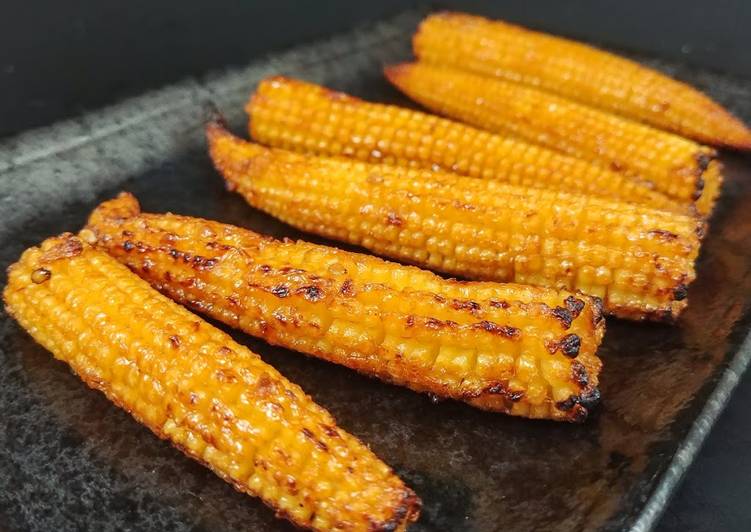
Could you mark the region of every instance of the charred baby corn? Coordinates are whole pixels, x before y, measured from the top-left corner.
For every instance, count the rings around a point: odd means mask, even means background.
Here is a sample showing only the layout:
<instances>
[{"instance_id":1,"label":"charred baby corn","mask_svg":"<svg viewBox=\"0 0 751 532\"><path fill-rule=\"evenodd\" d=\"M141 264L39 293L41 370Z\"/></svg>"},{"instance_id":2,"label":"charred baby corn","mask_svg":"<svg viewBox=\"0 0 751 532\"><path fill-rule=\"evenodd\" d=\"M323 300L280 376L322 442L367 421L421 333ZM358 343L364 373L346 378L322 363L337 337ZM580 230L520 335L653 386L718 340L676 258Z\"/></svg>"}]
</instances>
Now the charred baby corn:
<instances>
[{"instance_id":1,"label":"charred baby corn","mask_svg":"<svg viewBox=\"0 0 751 532\"><path fill-rule=\"evenodd\" d=\"M272 343L294 349L421 392L465 401L480 408L535 418L582 421L599 397L597 386L601 362L595 354L605 328L599 306L588 297L557 290L513 285L448 281L423 270L388 262L374 257L302 242L279 241L225 224L169 214L142 214L134 197L125 194L96 208L84 232L101 247L171 298Z\"/></svg>"},{"instance_id":2,"label":"charred baby corn","mask_svg":"<svg viewBox=\"0 0 751 532\"><path fill-rule=\"evenodd\" d=\"M707 143L751 150L751 131L721 106L694 88L635 62L578 42L533 31L501 21L493 21L477 16L447 12L428 16L421 24L413 39L414 54L422 61L454 67L530 85L624 116Z\"/></svg>"},{"instance_id":3,"label":"charred baby corn","mask_svg":"<svg viewBox=\"0 0 751 532\"><path fill-rule=\"evenodd\" d=\"M491 181L389 165L372 165L347 159L315 157L264 147L236 138L215 121L207 126L211 158L230 188L242 194L249 203L301 229L363 246L377 253L468 278L513 282L577 290L603 298L606 310L616 315L634 319L669 319L677 316L686 305L686 288L695 276L694 265L705 223L693 217L597 198L531 188L518 187Z\"/></svg>"},{"instance_id":4,"label":"charred baby corn","mask_svg":"<svg viewBox=\"0 0 751 532\"><path fill-rule=\"evenodd\" d=\"M250 134L257 141L275 147L324 155L346 156L369 162L418 167L449 171L478 178L493 179L519 185L585 193L629 201L667 210L686 211L687 206L633 179L573 157L568 157L523 141L494 134L433 115L394 106L368 102L306 82L274 76L262 81L246 106L250 119Z\"/></svg>"},{"instance_id":5,"label":"charred baby corn","mask_svg":"<svg viewBox=\"0 0 751 532\"><path fill-rule=\"evenodd\" d=\"M412 63L385 68L387 78L406 95L433 111L495 133L511 135L603 166L647 181L659 191L686 204L695 203L697 209L703 216L710 212L720 188L721 180L720 166L715 150L686 139L522 84L465 72L456 69L420 63Z\"/></svg>"},{"instance_id":6,"label":"charred baby corn","mask_svg":"<svg viewBox=\"0 0 751 532\"><path fill-rule=\"evenodd\" d=\"M94 249L72 235L66 233L27 250L10 270L4 298L8 312L42 345L72 368L91 388L98 389L160 437L168 440L189 456L203 463L239 490L258 496L281 515L302 526L318 530L402 530L419 515L419 498L359 440L336 427L334 419L293 384L241 344L157 292L107 254Z\"/></svg>"}]
</instances>

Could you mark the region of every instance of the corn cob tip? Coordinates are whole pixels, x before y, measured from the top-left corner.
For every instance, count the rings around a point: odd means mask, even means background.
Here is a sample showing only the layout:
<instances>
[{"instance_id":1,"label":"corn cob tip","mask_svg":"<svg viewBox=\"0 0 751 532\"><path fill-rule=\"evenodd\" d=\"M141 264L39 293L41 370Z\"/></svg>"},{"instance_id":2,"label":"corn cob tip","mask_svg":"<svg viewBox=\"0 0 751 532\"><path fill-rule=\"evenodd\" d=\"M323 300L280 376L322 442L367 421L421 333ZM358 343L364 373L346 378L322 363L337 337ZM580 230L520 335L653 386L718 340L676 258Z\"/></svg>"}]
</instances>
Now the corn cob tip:
<instances>
[{"instance_id":1,"label":"corn cob tip","mask_svg":"<svg viewBox=\"0 0 751 532\"><path fill-rule=\"evenodd\" d=\"M205 128L205 133L209 147L209 152L216 168L219 169L221 163L224 159L220 155L221 152L217 152L217 147L223 143L232 141L233 135L229 132L227 124L221 115L218 114L211 117L206 121ZM229 180L225 179L226 186L231 190Z\"/></svg>"},{"instance_id":2,"label":"corn cob tip","mask_svg":"<svg viewBox=\"0 0 751 532\"><path fill-rule=\"evenodd\" d=\"M133 194L123 191L118 194L115 198L103 202L94 209L87 220L87 225L78 236L88 243L92 243L88 233L85 233L90 227L95 226L106 220L124 220L140 214L141 210L140 205L137 199Z\"/></svg>"},{"instance_id":3,"label":"corn cob tip","mask_svg":"<svg viewBox=\"0 0 751 532\"><path fill-rule=\"evenodd\" d=\"M227 124L220 115L206 122L205 127L205 133L210 149L224 143L240 142L240 140L229 129Z\"/></svg>"},{"instance_id":4,"label":"corn cob tip","mask_svg":"<svg viewBox=\"0 0 751 532\"><path fill-rule=\"evenodd\" d=\"M40 246L42 253L39 259L39 264L48 264L80 255L84 249L84 244L77 236L66 231L58 236L46 239Z\"/></svg>"},{"instance_id":5,"label":"corn cob tip","mask_svg":"<svg viewBox=\"0 0 751 532\"><path fill-rule=\"evenodd\" d=\"M411 62L406 62L394 65L389 65L384 68L384 74L387 80L396 88L409 96L409 93L406 91L410 76L414 73L414 70L417 63Z\"/></svg>"},{"instance_id":6,"label":"corn cob tip","mask_svg":"<svg viewBox=\"0 0 751 532\"><path fill-rule=\"evenodd\" d=\"M384 75L391 83L396 84L398 80L410 70L413 64L405 62L393 65L388 65L384 67Z\"/></svg>"},{"instance_id":7,"label":"corn cob tip","mask_svg":"<svg viewBox=\"0 0 751 532\"><path fill-rule=\"evenodd\" d=\"M725 143L725 147L745 151L751 151L751 130L739 119L731 115L725 117L728 127L735 129L735 135Z\"/></svg>"},{"instance_id":8,"label":"corn cob tip","mask_svg":"<svg viewBox=\"0 0 751 532\"><path fill-rule=\"evenodd\" d=\"M83 253L85 244L74 234L67 232L48 238L37 246L27 249L18 261L7 267L8 281L2 293L5 308L9 315L16 317L10 300L12 291L18 289L13 287L12 279L15 271L21 271L23 260L28 257L30 253L38 253L30 278L33 284L39 285L48 281L53 277L52 264L58 261L73 258Z\"/></svg>"},{"instance_id":9,"label":"corn cob tip","mask_svg":"<svg viewBox=\"0 0 751 532\"><path fill-rule=\"evenodd\" d=\"M225 184L228 190L233 191L236 187L236 177L253 168L259 172L270 163L269 158L272 150L258 144L245 141L236 136L228 130L226 124L220 121L211 121L206 124L205 130L209 148L209 153L215 167L225 179ZM233 155L235 151L243 152L244 160L240 161Z\"/></svg>"},{"instance_id":10,"label":"corn cob tip","mask_svg":"<svg viewBox=\"0 0 751 532\"><path fill-rule=\"evenodd\" d=\"M384 68L384 75L389 82L398 90L406 94L405 89L405 85L413 72L416 63L410 62L406 62L394 65L389 65Z\"/></svg>"},{"instance_id":11,"label":"corn cob tip","mask_svg":"<svg viewBox=\"0 0 751 532\"><path fill-rule=\"evenodd\" d=\"M711 124L721 125L723 131L722 135L712 135L708 134L705 136L700 134L690 135L700 141L723 148L743 151L747 151L751 150L751 129L743 121L721 105L708 98L703 110Z\"/></svg>"},{"instance_id":12,"label":"corn cob tip","mask_svg":"<svg viewBox=\"0 0 751 532\"><path fill-rule=\"evenodd\" d=\"M225 118L217 108L212 104L205 109L205 129L207 136L211 136L218 132L225 131L228 129L228 124Z\"/></svg>"}]
</instances>

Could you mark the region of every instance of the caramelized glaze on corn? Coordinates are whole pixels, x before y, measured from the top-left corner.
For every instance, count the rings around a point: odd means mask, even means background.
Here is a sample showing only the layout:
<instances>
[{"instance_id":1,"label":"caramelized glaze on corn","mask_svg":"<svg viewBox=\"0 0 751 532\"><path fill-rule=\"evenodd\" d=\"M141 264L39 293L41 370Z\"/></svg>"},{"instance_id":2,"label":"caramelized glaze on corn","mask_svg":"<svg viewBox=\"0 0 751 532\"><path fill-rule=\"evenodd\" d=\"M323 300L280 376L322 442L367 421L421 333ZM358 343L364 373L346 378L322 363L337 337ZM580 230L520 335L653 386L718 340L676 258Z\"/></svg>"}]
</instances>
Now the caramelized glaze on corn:
<instances>
[{"instance_id":1,"label":"caramelized glaze on corn","mask_svg":"<svg viewBox=\"0 0 751 532\"><path fill-rule=\"evenodd\" d=\"M394 106L367 102L317 85L275 76L262 81L246 106L250 119L250 134L257 141L275 147L324 155L346 156L369 162L419 167L449 171L478 178L493 179L519 185L586 193L625 200L667 210L686 211L687 206L625 176L573 157L565 156L519 140L493 134L433 115Z\"/></svg>"},{"instance_id":2,"label":"caramelized glaze on corn","mask_svg":"<svg viewBox=\"0 0 751 532\"><path fill-rule=\"evenodd\" d=\"M159 436L207 466L239 490L259 496L281 515L301 526L319 530L403 530L419 513L419 499L362 443L336 426L333 418L294 385L242 345L160 294L114 259L66 233L27 250L9 272L9 280L4 295L7 310L41 344L66 363L91 387L99 390Z\"/></svg>"},{"instance_id":3,"label":"caramelized glaze on corn","mask_svg":"<svg viewBox=\"0 0 751 532\"><path fill-rule=\"evenodd\" d=\"M234 137L216 122L207 127L212 160L231 188L237 190L251 204L305 231L361 245L378 253L442 271L476 279L506 281L577 290L603 298L606 310L621 317L658 319L676 317L686 304L686 286L695 278L694 265L705 223L692 217L592 197L507 185L496 182L389 165L375 165L344 159L315 157L263 147Z\"/></svg>"},{"instance_id":4,"label":"caramelized glaze on corn","mask_svg":"<svg viewBox=\"0 0 751 532\"><path fill-rule=\"evenodd\" d=\"M420 63L413 63L386 68L386 75L392 83L411 98L433 111L491 131L521 138L647 181L664 194L688 204L695 202L700 214L708 214L719 191L721 176L715 150L675 135L521 84L464 72L456 69Z\"/></svg>"},{"instance_id":5,"label":"caramelized glaze on corn","mask_svg":"<svg viewBox=\"0 0 751 532\"><path fill-rule=\"evenodd\" d=\"M533 31L507 23L459 13L440 13L429 16L423 21L413 39L414 53L421 61L450 66L527 84L664 129L711 144L724 145L742 149L751 149L751 131L722 107L695 89L635 62L577 42Z\"/></svg>"},{"instance_id":6,"label":"caramelized glaze on corn","mask_svg":"<svg viewBox=\"0 0 751 532\"><path fill-rule=\"evenodd\" d=\"M243 229L205 220L173 215L141 214L135 198L125 195L101 205L92 215L87 228L99 246L175 300L272 343L307 353L434 396L459 399L484 409L530 417L582 421L599 396L597 386L601 363L595 354L605 328L598 304L585 296L550 289L444 280L431 273L368 256L304 242L277 241Z\"/></svg>"}]
</instances>

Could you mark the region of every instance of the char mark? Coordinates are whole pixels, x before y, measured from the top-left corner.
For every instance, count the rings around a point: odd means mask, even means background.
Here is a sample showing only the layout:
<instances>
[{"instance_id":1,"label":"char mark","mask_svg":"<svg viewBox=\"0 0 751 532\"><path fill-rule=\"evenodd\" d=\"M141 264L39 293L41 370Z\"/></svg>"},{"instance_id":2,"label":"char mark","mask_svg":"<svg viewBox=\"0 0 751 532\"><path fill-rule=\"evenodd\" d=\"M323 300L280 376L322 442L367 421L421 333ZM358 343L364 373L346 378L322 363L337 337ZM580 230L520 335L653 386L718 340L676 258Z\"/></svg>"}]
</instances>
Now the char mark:
<instances>
[{"instance_id":1,"label":"char mark","mask_svg":"<svg viewBox=\"0 0 751 532\"><path fill-rule=\"evenodd\" d=\"M571 311L567 308L556 306L552 312L555 317L560 321L564 329L570 328L574 318Z\"/></svg>"},{"instance_id":2,"label":"char mark","mask_svg":"<svg viewBox=\"0 0 751 532\"><path fill-rule=\"evenodd\" d=\"M371 523L371 530L374 532L394 532L401 527L405 519L411 521L415 521L418 516L422 506L422 502L418 496L410 489L405 486L400 500L394 511L393 515L387 521L380 523Z\"/></svg>"},{"instance_id":3,"label":"char mark","mask_svg":"<svg viewBox=\"0 0 751 532\"><path fill-rule=\"evenodd\" d=\"M393 212L389 212L386 218L386 224L400 227L404 225L404 219L400 217L397 213Z\"/></svg>"},{"instance_id":4,"label":"char mark","mask_svg":"<svg viewBox=\"0 0 751 532\"><path fill-rule=\"evenodd\" d=\"M269 291L274 295L279 298L285 298L289 296L289 287L285 284L274 285Z\"/></svg>"},{"instance_id":5,"label":"char mark","mask_svg":"<svg viewBox=\"0 0 751 532\"><path fill-rule=\"evenodd\" d=\"M353 283L352 279L346 279L342 284L340 288L340 294L344 296L351 297L355 295Z\"/></svg>"},{"instance_id":6,"label":"char mark","mask_svg":"<svg viewBox=\"0 0 751 532\"><path fill-rule=\"evenodd\" d=\"M573 395L563 401L556 403L556 407L560 410L566 412L571 412L573 420L577 422L583 421L591 410L600 402L600 393L598 387L583 391L580 395Z\"/></svg>"},{"instance_id":7,"label":"char mark","mask_svg":"<svg viewBox=\"0 0 751 532\"><path fill-rule=\"evenodd\" d=\"M425 318L425 326L430 329L439 330L445 328L456 328L458 325L458 323L451 320L447 320L443 321L432 317Z\"/></svg>"},{"instance_id":8,"label":"char mark","mask_svg":"<svg viewBox=\"0 0 751 532\"><path fill-rule=\"evenodd\" d=\"M325 452L329 452L328 446L317 438L315 436L309 429L304 427L301 432L302 432L304 436L311 440L321 451Z\"/></svg>"},{"instance_id":9,"label":"char mark","mask_svg":"<svg viewBox=\"0 0 751 532\"><path fill-rule=\"evenodd\" d=\"M688 294L686 284L680 284L674 288L673 292L674 300L677 301L685 300Z\"/></svg>"},{"instance_id":10,"label":"char mark","mask_svg":"<svg viewBox=\"0 0 751 532\"><path fill-rule=\"evenodd\" d=\"M503 382L496 382L487 386L478 393L467 394L463 397L467 398L471 398L486 394L503 396L507 400L513 403L521 401L525 397L525 392L521 390L513 390L509 388L507 383Z\"/></svg>"},{"instance_id":11,"label":"char mark","mask_svg":"<svg viewBox=\"0 0 751 532\"><path fill-rule=\"evenodd\" d=\"M586 388L589 383L589 377L586 369L584 365L577 361L574 361L571 367L573 380L582 388Z\"/></svg>"},{"instance_id":12,"label":"char mark","mask_svg":"<svg viewBox=\"0 0 751 532\"><path fill-rule=\"evenodd\" d=\"M455 310L467 310L474 314L481 309L481 305L475 301L470 300L466 300L454 299L451 303L451 307Z\"/></svg>"},{"instance_id":13,"label":"char mark","mask_svg":"<svg viewBox=\"0 0 751 532\"><path fill-rule=\"evenodd\" d=\"M648 235L656 237L664 242L669 242L674 241L678 239L678 235L672 232L666 230L660 229L655 229L648 231Z\"/></svg>"},{"instance_id":14,"label":"char mark","mask_svg":"<svg viewBox=\"0 0 751 532\"><path fill-rule=\"evenodd\" d=\"M487 320L483 320L473 326L474 328L511 339L516 339L522 334L519 328L504 325L500 325Z\"/></svg>"},{"instance_id":15,"label":"char mark","mask_svg":"<svg viewBox=\"0 0 751 532\"><path fill-rule=\"evenodd\" d=\"M701 175L696 179L696 185L694 191L692 195L692 200L697 201L702 196L705 185L705 181Z\"/></svg>"},{"instance_id":16,"label":"char mark","mask_svg":"<svg viewBox=\"0 0 751 532\"><path fill-rule=\"evenodd\" d=\"M302 294L305 299L311 302L317 302L324 298L324 292L318 287L314 285L306 286L297 289L296 292L298 294Z\"/></svg>"},{"instance_id":17,"label":"char mark","mask_svg":"<svg viewBox=\"0 0 751 532\"><path fill-rule=\"evenodd\" d=\"M565 307L570 313L573 319L575 319L578 317L585 306L585 302L582 300L577 298L570 294L564 301Z\"/></svg>"},{"instance_id":18,"label":"char mark","mask_svg":"<svg viewBox=\"0 0 751 532\"><path fill-rule=\"evenodd\" d=\"M697 171L697 175L700 176L706 171L708 167L711 162L715 157L711 154L705 152L701 152L696 155Z\"/></svg>"},{"instance_id":19,"label":"char mark","mask_svg":"<svg viewBox=\"0 0 751 532\"><path fill-rule=\"evenodd\" d=\"M580 337L576 334L568 334L562 338L558 344L559 348L564 355L570 358L576 358L579 353L581 345L581 341Z\"/></svg>"}]
</instances>

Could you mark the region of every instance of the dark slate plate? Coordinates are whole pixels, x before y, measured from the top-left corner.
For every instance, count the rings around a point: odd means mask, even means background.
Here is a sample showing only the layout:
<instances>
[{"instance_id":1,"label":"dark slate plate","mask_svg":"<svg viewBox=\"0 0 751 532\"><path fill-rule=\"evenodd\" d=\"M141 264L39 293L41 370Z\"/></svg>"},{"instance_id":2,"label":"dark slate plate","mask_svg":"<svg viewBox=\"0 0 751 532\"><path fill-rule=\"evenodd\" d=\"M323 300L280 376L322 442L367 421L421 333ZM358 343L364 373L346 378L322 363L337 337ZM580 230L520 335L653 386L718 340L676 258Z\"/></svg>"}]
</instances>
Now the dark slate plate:
<instances>
[{"instance_id":1,"label":"dark slate plate","mask_svg":"<svg viewBox=\"0 0 751 532\"><path fill-rule=\"evenodd\" d=\"M603 347L602 407L584 426L536 422L480 412L452 401L433 405L427 397L365 378L343 368L304 357L239 334L235 335L332 411L342 426L363 439L421 495L426 506L416 530L507 530L650 529L751 358L751 308L751 158L727 154L727 185L700 259L698 280L690 289L690 307L677 326L643 325L611 320ZM411 12L368 28L271 57L247 67L167 88L75 120L26 134L0 146L0 265L4 269L26 247L52 234L79 228L93 205L123 189L136 193L146 209L197 215L245 226L277 236L301 236L297 232L246 206L238 196L225 192L206 155L201 128L204 101L214 100L238 130L243 130L242 105L253 84L266 74L281 73L303 77L376 100L400 101L379 75L380 65L408 57L408 37L422 13ZM238 493L204 468L181 455L78 380L0 312L0 530L287 530L291 528L256 500ZM746 81L641 57L644 61L700 86L746 119L751 119L751 86Z\"/></svg>"}]
</instances>

